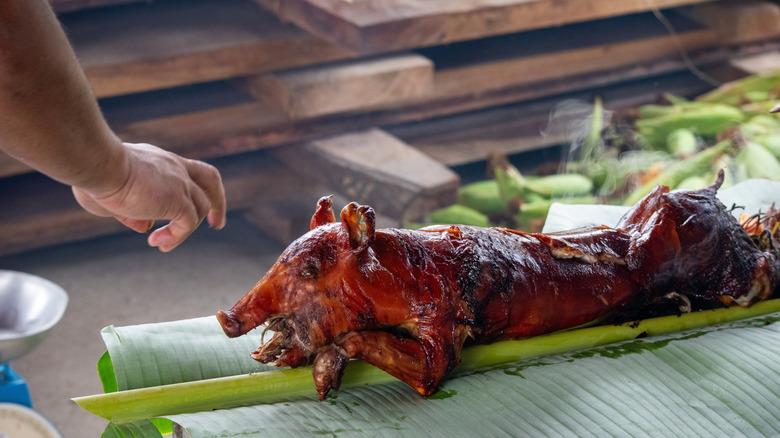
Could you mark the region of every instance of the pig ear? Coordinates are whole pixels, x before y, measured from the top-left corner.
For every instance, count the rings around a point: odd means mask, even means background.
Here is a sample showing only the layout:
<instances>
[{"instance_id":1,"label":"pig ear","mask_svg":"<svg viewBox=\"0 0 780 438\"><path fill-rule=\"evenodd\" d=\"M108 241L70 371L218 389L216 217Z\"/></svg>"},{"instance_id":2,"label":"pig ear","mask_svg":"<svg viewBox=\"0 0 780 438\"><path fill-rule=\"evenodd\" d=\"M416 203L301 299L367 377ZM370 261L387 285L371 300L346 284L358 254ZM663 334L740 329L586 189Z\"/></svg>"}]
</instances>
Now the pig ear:
<instances>
[{"instance_id":1,"label":"pig ear","mask_svg":"<svg viewBox=\"0 0 780 438\"><path fill-rule=\"evenodd\" d=\"M323 197L317 202L317 206L314 214L310 222L310 230L325 224L335 222L335 215L332 206L333 195L329 196Z\"/></svg>"},{"instance_id":2,"label":"pig ear","mask_svg":"<svg viewBox=\"0 0 780 438\"><path fill-rule=\"evenodd\" d=\"M360 253L368 247L373 241L375 237L375 213L371 207L363 205L359 205L353 202L344 207L340 214L341 220L348 233L351 247L355 253Z\"/></svg>"}]
</instances>

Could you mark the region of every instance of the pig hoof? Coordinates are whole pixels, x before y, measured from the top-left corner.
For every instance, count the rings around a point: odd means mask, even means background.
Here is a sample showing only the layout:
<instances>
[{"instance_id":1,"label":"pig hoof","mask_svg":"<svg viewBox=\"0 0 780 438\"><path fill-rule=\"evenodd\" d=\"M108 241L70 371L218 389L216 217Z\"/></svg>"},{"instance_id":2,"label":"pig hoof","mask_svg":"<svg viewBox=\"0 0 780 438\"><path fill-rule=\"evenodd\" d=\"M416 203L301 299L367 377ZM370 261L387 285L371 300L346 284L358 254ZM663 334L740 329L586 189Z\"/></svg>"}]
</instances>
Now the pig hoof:
<instances>
[{"instance_id":1,"label":"pig hoof","mask_svg":"<svg viewBox=\"0 0 780 438\"><path fill-rule=\"evenodd\" d=\"M329 345L320 350L311 366L317 392L320 400L324 400L330 390L338 390L340 386L343 373L349 359L335 346Z\"/></svg>"}]
</instances>

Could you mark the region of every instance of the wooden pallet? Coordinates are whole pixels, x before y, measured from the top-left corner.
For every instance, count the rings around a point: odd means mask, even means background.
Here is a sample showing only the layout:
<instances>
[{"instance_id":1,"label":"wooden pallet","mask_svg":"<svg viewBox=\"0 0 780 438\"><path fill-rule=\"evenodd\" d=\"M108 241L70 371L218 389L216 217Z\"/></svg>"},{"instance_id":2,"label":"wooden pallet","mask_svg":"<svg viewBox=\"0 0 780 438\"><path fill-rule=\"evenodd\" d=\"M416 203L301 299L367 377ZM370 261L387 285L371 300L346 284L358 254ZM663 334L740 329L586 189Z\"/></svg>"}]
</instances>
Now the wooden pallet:
<instances>
[{"instance_id":1,"label":"wooden pallet","mask_svg":"<svg viewBox=\"0 0 780 438\"><path fill-rule=\"evenodd\" d=\"M709 0L465 0L430 0L418 1L396 0L255 0L283 18L317 35L362 54L376 53L445 44L580 22L658 9L708 2Z\"/></svg>"},{"instance_id":2,"label":"wooden pallet","mask_svg":"<svg viewBox=\"0 0 780 438\"><path fill-rule=\"evenodd\" d=\"M105 113L119 134L128 141L141 141L155 143L190 157L209 158L374 127L391 125L469 111L655 75L688 68L687 61L677 54L676 42L690 44L690 59L701 64L717 62L741 54L771 49L765 42L722 45L719 33L668 13L671 22L681 30L671 38L654 17L647 15L626 17L633 27L644 29L630 38L610 31L620 25L611 21L579 24L554 30L544 30L428 49L418 52L434 63L433 91L418 98L385 102L383 106L355 106L346 112L318 116L317 113L329 113L329 109L315 111L315 116L292 117L284 106L275 106L272 100L259 101L232 82L219 82L101 100ZM6 157L0 157L0 177L29 171L24 166ZM550 34L571 35L534 52L517 41L548 41ZM649 55L642 59L634 56L634 47L642 47ZM584 44L579 35L590 35L591 45ZM599 35L593 32L593 28L610 30ZM308 69L314 76L322 70ZM327 64L319 69L330 69L333 65ZM283 78L286 71L281 71L277 76Z\"/></svg>"}]
</instances>

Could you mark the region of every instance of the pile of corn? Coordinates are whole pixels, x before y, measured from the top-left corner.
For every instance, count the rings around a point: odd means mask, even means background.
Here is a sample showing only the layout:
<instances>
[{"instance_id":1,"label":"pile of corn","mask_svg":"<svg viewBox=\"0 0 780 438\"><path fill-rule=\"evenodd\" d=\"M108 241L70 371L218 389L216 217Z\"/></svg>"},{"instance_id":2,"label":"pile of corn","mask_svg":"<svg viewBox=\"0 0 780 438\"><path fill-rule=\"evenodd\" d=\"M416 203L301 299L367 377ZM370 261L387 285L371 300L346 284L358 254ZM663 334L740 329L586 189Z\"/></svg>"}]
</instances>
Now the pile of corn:
<instances>
[{"instance_id":1,"label":"pile of corn","mask_svg":"<svg viewBox=\"0 0 780 438\"><path fill-rule=\"evenodd\" d=\"M725 169L724 188L750 178L780 179L780 114L769 113L780 98L780 72L771 74L751 76L722 86L693 100L666 95L666 104L646 105L638 108L629 135L622 133L620 142L615 141L614 131L607 137L611 128L603 125L603 109L599 99L595 100L589 135L582 143L578 159L567 163L563 173L545 176L524 176L504 156L494 155L489 159L491 179L465 185L459 189L457 204L432 212L429 217L430 223L461 224L483 226L504 226L522 230L539 231L553 202L580 203L601 203L633 205L659 183L674 189L693 189L712 184L718 171Z\"/></svg>"}]
</instances>

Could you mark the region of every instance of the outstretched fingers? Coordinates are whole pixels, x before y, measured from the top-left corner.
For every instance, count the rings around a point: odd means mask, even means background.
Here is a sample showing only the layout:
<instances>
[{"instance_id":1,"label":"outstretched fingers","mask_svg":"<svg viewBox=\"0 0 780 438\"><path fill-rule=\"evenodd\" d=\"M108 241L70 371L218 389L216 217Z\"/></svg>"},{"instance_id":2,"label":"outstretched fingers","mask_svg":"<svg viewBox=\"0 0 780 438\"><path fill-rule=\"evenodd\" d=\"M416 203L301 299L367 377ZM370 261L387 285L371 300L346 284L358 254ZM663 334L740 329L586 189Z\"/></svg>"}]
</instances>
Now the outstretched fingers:
<instances>
[{"instance_id":1,"label":"outstretched fingers","mask_svg":"<svg viewBox=\"0 0 780 438\"><path fill-rule=\"evenodd\" d=\"M190 177L193 181L205 194L208 200L210 207L207 217L208 222L214 229L222 229L226 223L226 213L227 209L225 191L221 176L219 172L215 167L200 161L192 160L188 160L187 165L188 172Z\"/></svg>"},{"instance_id":2,"label":"outstretched fingers","mask_svg":"<svg viewBox=\"0 0 780 438\"><path fill-rule=\"evenodd\" d=\"M190 202L183 204L177 215L172 218L169 223L157 229L150 234L148 238L148 244L153 247L157 247L161 252L167 252L172 250L184 241L200 224L206 216L210 206L208 198L205 192L197 187L190 189Z\"/></svg>"}]
</instances>

